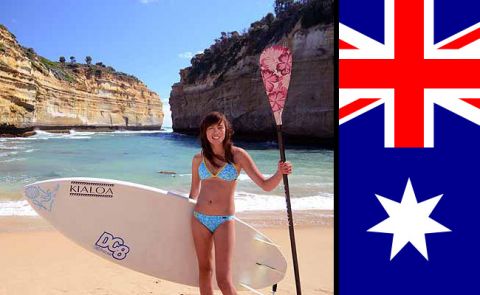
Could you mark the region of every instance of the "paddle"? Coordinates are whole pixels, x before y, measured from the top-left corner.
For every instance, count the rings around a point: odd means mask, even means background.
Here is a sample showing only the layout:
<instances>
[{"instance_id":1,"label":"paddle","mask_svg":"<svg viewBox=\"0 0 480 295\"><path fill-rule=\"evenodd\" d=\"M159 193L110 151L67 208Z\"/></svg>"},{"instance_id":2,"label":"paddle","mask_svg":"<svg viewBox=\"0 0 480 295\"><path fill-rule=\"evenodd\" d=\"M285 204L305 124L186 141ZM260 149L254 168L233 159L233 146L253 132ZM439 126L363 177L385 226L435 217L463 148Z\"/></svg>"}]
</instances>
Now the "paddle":
<instances>
[{"instance_id":1,"label":"paddle","mask_svg":"<svg viewBox=\"0 0 480 295\"><path fill-rule=\"evenodd\" d=\"M260 56L260 64L261 74L268 98L276 123L279 148L280 152L281 161L286 161L282 132L282 114L287 96L288 89L291 75L292 61L292 54L288 48L280 46L273 46L264 50ZM293 260L297 295L301 295L301 290L297 256L292 212L291 208L290 195L288 181L288 176L284 174L283 178L287 209L291 247Z\"/></svg>"}]
</instances>

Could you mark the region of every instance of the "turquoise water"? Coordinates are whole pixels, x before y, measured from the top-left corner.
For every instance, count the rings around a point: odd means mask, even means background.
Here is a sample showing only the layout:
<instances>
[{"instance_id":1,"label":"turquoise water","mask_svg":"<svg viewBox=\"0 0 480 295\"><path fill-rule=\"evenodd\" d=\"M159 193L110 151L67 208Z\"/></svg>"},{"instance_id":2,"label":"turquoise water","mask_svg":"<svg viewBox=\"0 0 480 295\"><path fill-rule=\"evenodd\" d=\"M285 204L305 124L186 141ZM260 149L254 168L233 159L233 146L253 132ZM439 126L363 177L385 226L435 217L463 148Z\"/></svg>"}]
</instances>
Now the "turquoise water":
<instances>
[{"instance_id":1,"label":"turquoise water","mask_svg":"<svg viewBox=\"0 0 480 295\"><path fill-rule=\"evenodd\" d=\"M109 133L75 132L68 134L54 134L43 132L29 138L0 138L0 215L19 215L32 213L21 196L22 187L26 184L45 179L67 177L89 177L108 178L133 182L187 194L190 186L192 156L199 151L199 144L196 138L168 131L158 132L117 132ZM294 164L294 174L289 177L291 195L294 200L292 205L297 209L333 209L333 150L297 148L286 150L287 159ZM265 192L258 188L243 172L239 178L236 196L237 210L278 210L285 207L283 185L271 192ZM270 175L276 171L279 154L276 144L272 142L255 143L237 142L235 144L246 149L250 154L263 174ZM176 174L162 174L158 171L172 171Z\"/></svg>"}]
</instances>

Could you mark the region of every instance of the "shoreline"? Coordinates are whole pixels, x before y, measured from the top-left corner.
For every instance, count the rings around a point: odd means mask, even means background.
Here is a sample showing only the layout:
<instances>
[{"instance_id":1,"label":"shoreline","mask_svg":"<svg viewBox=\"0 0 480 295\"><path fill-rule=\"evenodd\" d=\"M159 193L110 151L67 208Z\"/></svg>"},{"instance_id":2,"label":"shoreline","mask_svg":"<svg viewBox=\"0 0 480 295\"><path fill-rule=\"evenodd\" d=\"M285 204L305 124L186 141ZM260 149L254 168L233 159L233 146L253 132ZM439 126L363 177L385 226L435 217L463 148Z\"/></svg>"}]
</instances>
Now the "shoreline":
<instances>
[{"instance_id":1,"label":"shoreline","mask_svg":"<svg viewBox=\"0 0 480 295\"><path fill-rule=\"evenodd\" d=\"M40 216L12 215L14 216L0 216L0 234L5 233L25 232L44 231L57 231L54 227ZM286 210L270 211L249 211L237 212L236 215L239 219L260 230L267 229L275 229L288 228L288 222ZM333 210L299 210L293 212L294 227L319 227L326 228L333 227Z\"/></svg>"},{"instance_id":2,"label":"shoreline","mask_svg":"<svg viewBox=\"0 0 480 295\"><path fill-rule=\"evenodd\" d=\"M19 127L0 125L0 138L6 138L29 137L37 134L36 130L57 134L55 133L68 134L72 130L80 132L104 132L127 131L160 131L164 130L163 125L141 126L110 126L94 125L90 126L78 125L59 126L39 125L27 127ZM286 147L293 148L299 147L317 149L315 148L334 150L335 143L333 138L322 138L307 136L300 136L293 134L283 133ZM276 133L273 129L272 132L244 133L240 132L235 132L232 138L235 141L240 141L246 143L277 142ZM171 128L173 132L195 138L198 136L198 129L181 129L165 126L165 128Z\"/></svg>"},{"instance_id":3,"label":"shoreline","mask_svg":"<svg viewBox=\"0 0 480 295\"><path fill-rule=\"evenodd\" d=\"M113 126L91 125L92 126L78 125L55 126L43 125L39 125L21 128L12 126L8 126L0 125L0 137L10 138L19 137L27 137L32 136L36 134L36 130L43 131L51 133L68 133L72 130L83 132L87 131L94 132L102 132L127 131L143 131L141 130L149 131L156 130L160 131L165 129L162 129L162 125L140 126Z\"/></svg>"}]
</instances>

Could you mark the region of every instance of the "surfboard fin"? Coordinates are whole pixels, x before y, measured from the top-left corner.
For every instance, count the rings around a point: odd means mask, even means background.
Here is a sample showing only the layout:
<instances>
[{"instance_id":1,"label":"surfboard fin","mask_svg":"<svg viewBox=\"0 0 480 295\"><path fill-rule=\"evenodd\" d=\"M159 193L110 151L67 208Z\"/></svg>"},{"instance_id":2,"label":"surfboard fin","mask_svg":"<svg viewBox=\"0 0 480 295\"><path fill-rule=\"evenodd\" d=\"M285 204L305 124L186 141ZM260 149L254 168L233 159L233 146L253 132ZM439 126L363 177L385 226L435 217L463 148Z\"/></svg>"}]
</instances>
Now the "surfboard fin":
<instances>
[{"instance_id":1,"label":"surfboard fin","mask_svg":"<svg viewBox=\"0 0 480 295\"><path fill-rule=\"evenodd\" d=\"M264 294L258 291L247 285L246 284L240 283L240 287L241 286L251 292L258 295L264 295Z\"/></svg>"},{"instance_id":2,"label":"surfboard fin","mask_svg":"<svg viewBox=\"0 0 480 295\"><path fill-rule=\"evenodd\" d=\"M272 295L276 295L275 294L277 290L277 284L274 284L272 287Z\"/></svg>"},{"instance_id":3,"label":"surfboard fin","mask_svg":"<svg viewBox=\"0 0 480 295\"><path fill-rule=\"evenodd\" d=\"M256 261L256 265L259 266L269 268L267 269L281 274L284 274L284 272L280 271L273 267L268 265L257 262Z\"/></svg>"}]
</instances>

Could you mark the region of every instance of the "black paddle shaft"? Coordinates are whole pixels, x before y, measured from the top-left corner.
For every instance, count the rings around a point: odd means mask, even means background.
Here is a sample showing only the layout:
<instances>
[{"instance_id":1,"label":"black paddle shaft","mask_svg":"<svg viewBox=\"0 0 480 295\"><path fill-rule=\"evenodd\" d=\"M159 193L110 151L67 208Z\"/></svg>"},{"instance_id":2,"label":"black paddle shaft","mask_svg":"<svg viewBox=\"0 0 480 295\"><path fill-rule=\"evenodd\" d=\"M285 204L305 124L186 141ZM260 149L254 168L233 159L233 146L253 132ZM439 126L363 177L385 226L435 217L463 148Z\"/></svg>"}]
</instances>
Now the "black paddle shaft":
<instances>
[{"instance_id":1,"label":"black paddle shaft","mask_svg":"<svg viewBox=\"0 0 480 295\"><path fill-rule=\"evenodd\" d=\"M283 180L286 199L287 212L288 216L289 230L291 246L294 269L296 288L297 295L301 295L301 291L300 278L298 264L297 253L296 248L295 235L293 221L293 217L291 207L289 188L288 179L288 174L283 174ZM282 133L282 125L277 125L277 132L279 148L281 161L284 162L286 161L285 150Z\"/></svg>"}]
</instances>

